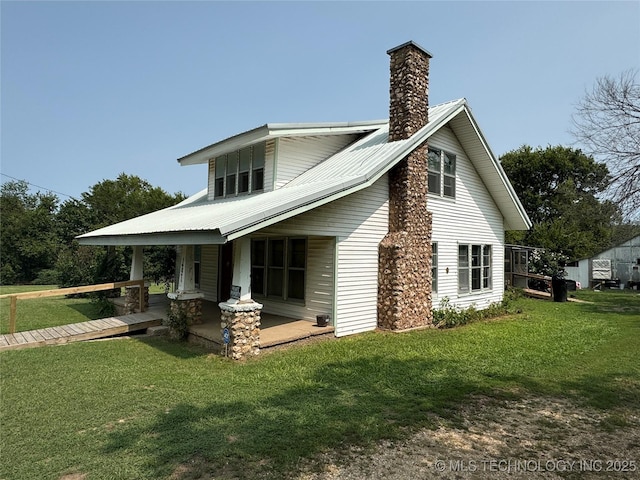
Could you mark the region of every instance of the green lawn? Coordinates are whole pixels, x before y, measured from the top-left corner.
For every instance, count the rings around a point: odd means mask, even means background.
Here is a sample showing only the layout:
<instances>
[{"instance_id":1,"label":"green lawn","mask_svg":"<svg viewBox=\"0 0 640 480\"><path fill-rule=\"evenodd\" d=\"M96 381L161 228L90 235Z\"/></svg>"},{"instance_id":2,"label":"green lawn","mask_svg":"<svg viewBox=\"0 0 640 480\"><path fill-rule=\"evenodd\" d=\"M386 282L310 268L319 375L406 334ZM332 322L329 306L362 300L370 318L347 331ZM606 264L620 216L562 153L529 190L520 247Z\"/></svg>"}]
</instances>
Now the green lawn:
<instances>
[{"instance_id":1,"label":"green lawn","mask_svg":"<svg viewBox=\"0 0 640 480\"><path fill-rule=\"evenodd\" d=\"M24 331L86 321L105 317L106 313L103 306L87 297L83 298L49 297L38 299L17 300L17 309L16 332ZM56 285L33 285L29 286L0 286L0 295L33 291L56 289ZM9 333L9 308L10 302L9 298L0 299L0 333ZM159 293L163 290L161 286L152 285L149 293Z\"/></svg>"},{"instance_id":2,"label":"green lawn","mask_svg":"<svg viewBox=\"0 0 640 480\"><path fill-rule=\"evenodd\" d=\"M17 300L16 331L24 331L72 323L76 323L98 318L105 316L100 314L100 309L97 304L86 298L47 297L40 299ZM33 286L4 286L0 287L0 294L6 294L53 289L58 288L53 285L37 285ZM0 333L9 333L9 308L10 302L9 298L0 299Z\"/></svg>"},{"instance_id":3,"label":"green lawn","mask_svg":"<svg viewBox=\"0 0 640 480\"><path fill-rule=\"evenodd\" d=\"M161 338L114 340L0 353L1 383L0 479L58 479L66 474L86 475L85 479L240 478L280 477L295 470L300 460L345 444L367 446L381 440L404 438L417 428L434 427L434 415L454 423L457 419L457 409L477 393L497 398L518 398L524 396L556 396L604 410L624 429L624 411L638 411L640 394L640 295L620 292L577 292L578 298L596 303L559 303L527 299L517 300L521 314L447 330L427 330L401 334L369 333L270 353L243 363L234 363L185 344L175 344Z\"/></svg>"}]
</instances>

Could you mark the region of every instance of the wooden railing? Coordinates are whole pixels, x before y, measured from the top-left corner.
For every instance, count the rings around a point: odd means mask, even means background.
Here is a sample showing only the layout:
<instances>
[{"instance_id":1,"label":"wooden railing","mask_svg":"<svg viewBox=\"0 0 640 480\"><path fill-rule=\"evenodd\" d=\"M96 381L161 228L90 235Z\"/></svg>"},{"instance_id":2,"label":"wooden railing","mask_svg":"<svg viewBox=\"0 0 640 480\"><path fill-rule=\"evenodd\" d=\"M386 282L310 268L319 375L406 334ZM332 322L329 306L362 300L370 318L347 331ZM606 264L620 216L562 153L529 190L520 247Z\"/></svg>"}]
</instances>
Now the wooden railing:
<instances>
[{"instance_id":1,"label":"wooden railing","mask_svg":"<svg viewBox=\"0 0 640 480\"><path fill-rule=\"evenodd\" d=\"M16 329L17 301L19 299L23 300L28 299L77 294L113 289L130 286L137 286L140 288L139 297L139 304L140 312L144 311L145 304L144 285L145 280L133 280L127 281L101 284L57 289L36 291L20 293L0 295L0 299L5 298L10 298L9 327L9 333L14 334Z\"/></svg>"}]
</instances>

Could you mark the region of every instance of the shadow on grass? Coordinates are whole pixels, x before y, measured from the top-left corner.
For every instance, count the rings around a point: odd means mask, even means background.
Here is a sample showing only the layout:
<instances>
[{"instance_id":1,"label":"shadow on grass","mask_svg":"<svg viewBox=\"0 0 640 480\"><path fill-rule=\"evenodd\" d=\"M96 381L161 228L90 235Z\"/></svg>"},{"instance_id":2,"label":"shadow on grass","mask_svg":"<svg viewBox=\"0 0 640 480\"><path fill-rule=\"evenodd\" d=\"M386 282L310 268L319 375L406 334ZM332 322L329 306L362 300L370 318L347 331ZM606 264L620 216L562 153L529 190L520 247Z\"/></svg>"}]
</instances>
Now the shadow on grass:
<instances>
[{"instance_id":1,"label":"shadow on grass","mask_svg":"<svg viewBox=\"0 0 640 480\"><path fill-rule=\"evenodd\" d=\"M185 341L172 340L163 336L147 336L142 334L138 336L134 335L131 337L134 338L138 341L162 352L177 358L186 359L200 357L205 357L211 355L216 355L210 351L197 345L191 344Z\"/></svg>"},{"instance_id":2,"label":"shadow on grass","mask_svg":"<svg viewBox=\"0 0 640 480\"><path fill-rule=\"evenodd\" d=\"M578 296L593 303L581 303L580 306L586 313L614 313L627 316L631 316L640 322L640 294L635 291L608 291L606 290L601 292L593 291L582 294Z\"/></svg>"},{"instance_id":3,"label":"shadow on grass","mask_svg":"<svg viewBox=\"0 0 640 480\"><path fill-rule=\"evenodd\" d=\"M527 377L509 377L486 374L473 379L462 362L389 359L379 356L321 365L298 386L273 395L265 395L254 401L232 401L216 400L205 406L182 403L170 411L158 414L153 424L144 426L126 425L111 434L103 453L111 455L134 449L150 462L146 466L148 477L181 479L202 478L283 478L288 471L295 470L300 460L328 451L343 451L350 446L361 447L373 446L382 439L397 440L404 438L417 428L434 428L442 421L457 423L461 421L459 409L478 395L489 396L497 400L528 395L547 395L551 392L569 391L577 398L597 396L599 390L606 389L609 408L629 401L640 393L639 385L625 385L607 378L587 377L571 384L549 387Z\"/></svg>"}]
</instances>

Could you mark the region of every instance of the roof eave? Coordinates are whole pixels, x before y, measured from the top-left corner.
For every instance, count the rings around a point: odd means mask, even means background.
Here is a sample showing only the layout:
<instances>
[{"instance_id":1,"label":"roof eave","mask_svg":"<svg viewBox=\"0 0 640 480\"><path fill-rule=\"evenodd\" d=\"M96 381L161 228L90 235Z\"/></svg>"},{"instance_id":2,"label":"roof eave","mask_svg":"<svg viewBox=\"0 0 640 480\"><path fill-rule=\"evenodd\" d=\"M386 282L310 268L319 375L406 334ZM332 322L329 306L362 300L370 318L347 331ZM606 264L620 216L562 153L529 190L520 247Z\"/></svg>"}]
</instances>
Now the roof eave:
<instances>
[{"instance_id":1,"label":"roof eave","mask_svg":"<svg viewBox=\"0 0 640 480\"><path fill-rule=\"evenodd\" d=\"M387 120L373 120L375 121L310 123L270 123L217 142L178 159L178 163L182 166L207 163L212 158L272 138L284 137L362 133L374 130L387 123Z\"/></svg>"},{"instance_id":2,"label":"roof eave","mask_svg":"<svg viewBox=\"0 0 640 480\"><path fill-rule=\"evenodd\" d=\"M207 245L223 244L227 242L227 238L221 235L218 229L214 230L190 231L163 232L140 234L110 235L99 235L82 237L77 237L78 242L82 245L105 246L153 246L206 244Z\"/></svg>"},{"instance_id":3,"label":"roof eave","mask_svg":"<svg viewBox=\"0 0 640 480\"><path fill-rule=\"evenodd\" d=\"M469 107L465 104L463 109L470 124L474 130L491 164L498 176L512 204L515 208L516 218L512 215L505 215L504 206L501 202L495 202L503 215L505 224L505 230L529 230L532 225L527 213L519 199L499 161L492 151L484 135L472 114Z\"/></svg>"}]
</instances>

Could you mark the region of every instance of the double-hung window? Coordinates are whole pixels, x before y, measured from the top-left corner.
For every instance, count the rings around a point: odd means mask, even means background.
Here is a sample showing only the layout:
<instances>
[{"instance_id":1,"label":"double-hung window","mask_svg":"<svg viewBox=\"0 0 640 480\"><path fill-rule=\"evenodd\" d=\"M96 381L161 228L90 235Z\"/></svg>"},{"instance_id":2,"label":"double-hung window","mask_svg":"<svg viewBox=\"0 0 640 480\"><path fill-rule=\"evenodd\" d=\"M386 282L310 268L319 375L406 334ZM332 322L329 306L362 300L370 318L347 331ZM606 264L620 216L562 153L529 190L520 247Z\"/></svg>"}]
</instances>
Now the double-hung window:
<instances>
[{"instance_id":1,"label":"double-hung window","mask_svg":"<svg viewBox=\"0 0 640 480\"><path fill-rule=\"evenodd\" d=\"M485 290L489 290L492 288L491 275L491 245L470 244L472 245L459 245L458 260L458 289L459 293L467 293Z\"/></svg>"},{"instance_id":2,"label":"double-hung window","mask_svg":"<svg viewBox=\"0 0 640 480\"><path fill-rule=\"evenodd\" d=\"M434 195L455 198L456 182L456 155L439 149L429 147L428 150L428 192Z\"/></svg>"},{"instance_id":3,"label":"double-hung window","mask_svg":"<svg viewBox=\"0 0 640 480\"><path fill-rule=\"evenodd\" d=\"M264 171L266 147L264 142L236 151L215 158L214 187L214 194L215 198L228 197L260 191L264 190Z\"/></svg>"},{"instance_id":4,"label":"double-hung window","mask_svg":"<svg viewBox=\"0 0 640 480\"><path fill-rule=\"evenodd\" d=\"M251 256L251 288L253 294L260 295L271 298L277 298L285 300L304 301L305 297L306 273L306 253L307 243L305 238L272 238L268 239L252 239Z\"/></svg>"}]
</instances>

